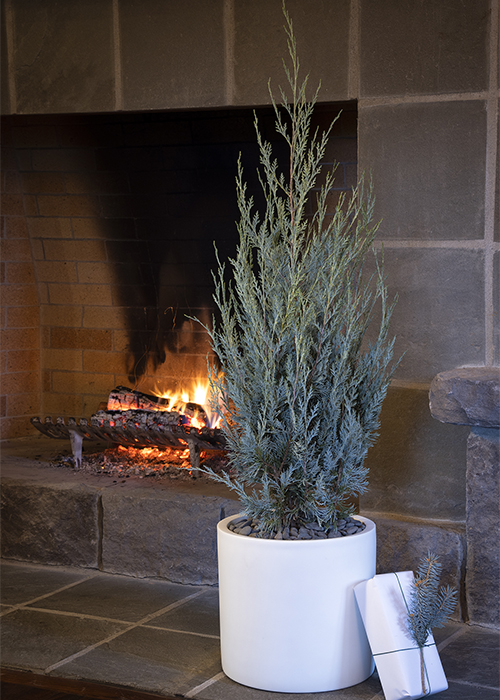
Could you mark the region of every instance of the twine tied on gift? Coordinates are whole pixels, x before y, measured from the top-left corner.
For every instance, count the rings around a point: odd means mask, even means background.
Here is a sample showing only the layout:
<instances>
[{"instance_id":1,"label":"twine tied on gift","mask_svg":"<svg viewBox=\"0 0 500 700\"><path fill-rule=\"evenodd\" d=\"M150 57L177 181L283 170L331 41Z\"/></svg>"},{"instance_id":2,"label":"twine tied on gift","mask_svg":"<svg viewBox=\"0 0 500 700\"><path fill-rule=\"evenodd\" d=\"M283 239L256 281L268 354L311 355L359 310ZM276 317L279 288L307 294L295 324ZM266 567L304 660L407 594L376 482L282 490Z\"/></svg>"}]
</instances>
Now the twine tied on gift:
<instances>
[{"instance_id":1,"label":"twine tied on gift","mask_svg":"<svg viewBox=\"0 0 500 700\"><path fill-rule=\"evenodd\" d=\"M438 586L442 567L437 556L429 551L427 556L422 558L416 573L413 578L409 593L409 600L407 604L399 578L396 576L408 614L408 631L420 650L421 662L421 676L423 695L427 694L425 687L425 677L429 681L424 658L424 649L432 628L444 626L455 609L457 601L457 590L449 586Z\"/></svg>"},{"instance_id":2,"label":"twine tied on gift","mask_svg":"<svg viewBox=\"0 0 500 700\"><path fill-rule=\"evenodd\" d=\"M426 647L435 646L435 642L428 644L426 643L422 644L416 638L415 640L419 648L420 656L420 660L421 682L423 695L430 694L431 692L431 685L424 657L424 648ZM413 615L410 611L400 580L397 573L393 573L396 577L406 609L407 609L409 620L411 621ZM426 678L429 690L427 692L425 682ZM412 634L413 638L417 635Z\"/></svg>"}]
</instances>

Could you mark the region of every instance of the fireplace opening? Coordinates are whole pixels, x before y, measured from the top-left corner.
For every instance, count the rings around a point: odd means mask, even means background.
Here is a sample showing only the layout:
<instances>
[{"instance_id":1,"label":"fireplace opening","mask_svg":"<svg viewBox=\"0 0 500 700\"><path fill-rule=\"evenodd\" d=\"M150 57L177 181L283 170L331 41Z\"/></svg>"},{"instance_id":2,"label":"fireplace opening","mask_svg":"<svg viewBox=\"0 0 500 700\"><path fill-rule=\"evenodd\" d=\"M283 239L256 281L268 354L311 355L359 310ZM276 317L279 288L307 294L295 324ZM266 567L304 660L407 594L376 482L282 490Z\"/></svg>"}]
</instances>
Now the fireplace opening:
<instances>
[{"instance_id":1,"label":"fireplace opening","mask_svg":"<svg viewBox=\"0 0 500 700\"><path fill-rule=\"evenodd\" d=\"M46 428L91 421L114 388L122 386L151 395L187 395L186 402L194 401L195 384L206 384L207 356L213 361L206 331L191 316L209 325L214 311L212 271L216 263L214 243L222 260L232 256L237 245L235 176L240 155L248 188L258 210L264 202L257 174L259 155L255 135L254 114L265 139L271 142L280 168L286 171L288 156L286 146L276 132L271 107L198 111L29 116L15 115L5 117L3 127L9 131L15 157L9 167L23 196L25 226L29 237L32 266L24 265L26 288L36 287L39 331L33 334L33 352L39 354L39 373L35 361L31 380L40 384L39 401L29 415L39 415ZM324 130L337 116L325 159L325 167L338 163L331 198L332 213L341 192L349 191L357 180L357 104L318 104L314 124Z\"/></svg>"}]
</instances>

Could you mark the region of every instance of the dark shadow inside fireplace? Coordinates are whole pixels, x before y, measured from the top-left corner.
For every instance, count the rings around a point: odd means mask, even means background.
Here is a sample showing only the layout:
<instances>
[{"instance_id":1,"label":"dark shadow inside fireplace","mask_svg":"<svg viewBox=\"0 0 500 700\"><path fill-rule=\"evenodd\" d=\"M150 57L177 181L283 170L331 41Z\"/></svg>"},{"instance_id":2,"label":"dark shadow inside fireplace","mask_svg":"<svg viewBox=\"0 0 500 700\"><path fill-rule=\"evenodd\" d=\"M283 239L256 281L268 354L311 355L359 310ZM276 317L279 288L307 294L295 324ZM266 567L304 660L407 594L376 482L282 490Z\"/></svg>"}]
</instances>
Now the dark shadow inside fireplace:
<instances>
[{"instance_id":1,"label":"dark shadow inside fireplace","mask_svg":"<svg viewBox=\"0 0 500 700\"><path fill-rule=\"evenodd\" d=\"M135 385L146 372L155 372L165 361L167 353L207 353L206 338L201 326L188 319L192 315L209 324L213 310L213 283L211 273L216 264L214 241L221 259L226 260L235 253L237 242L237 211L235 179L240 156L249 193L254 198L255 210L262 211L264 199L257 175L259 155L253 118L257 117L263 137L271 143L280 169L286 173L289 147L276 133L272 108L194 112L124 114L120 125L121 143L100 146L95 152L97 169L111 179L117 174L130 191L101 195L101 210L108 260L112 261L115 276L114 303L125 309L129 343L129 381ZM356 145L355 106L348 104L335 126L326 162L340 161L335 188L341 192L355 183ZM317 124L321 129L337 116L340 105L323 105L318 108ZM117 115L111 117L116 126Z\"/></svg>"}]
</instances>

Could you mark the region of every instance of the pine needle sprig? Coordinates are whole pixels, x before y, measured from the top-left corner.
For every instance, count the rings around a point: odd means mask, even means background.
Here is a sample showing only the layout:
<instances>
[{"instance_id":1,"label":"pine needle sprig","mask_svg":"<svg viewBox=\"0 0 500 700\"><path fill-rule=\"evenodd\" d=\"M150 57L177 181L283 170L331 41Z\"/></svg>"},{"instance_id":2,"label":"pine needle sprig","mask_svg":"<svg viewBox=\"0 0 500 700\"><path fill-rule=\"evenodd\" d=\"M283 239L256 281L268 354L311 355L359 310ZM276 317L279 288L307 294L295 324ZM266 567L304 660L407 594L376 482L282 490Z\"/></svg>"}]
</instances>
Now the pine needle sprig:
<instances>
[{"instance_id":1,"label":"pine needle sprig","mask_svg":"<svg viewBox=\"0 0 500 700\"><path fill-rule=\"evenodd\" d=\"M442 567L437 556L429 551L426 557L422 558L416 574L413 579L409 604L408 628L413 639L419 647L423 647L426 643L432 628L439 628L444 626L454 611L457 603L457 590L448 586L439 586Z\"/></svg>"}]
</instances>

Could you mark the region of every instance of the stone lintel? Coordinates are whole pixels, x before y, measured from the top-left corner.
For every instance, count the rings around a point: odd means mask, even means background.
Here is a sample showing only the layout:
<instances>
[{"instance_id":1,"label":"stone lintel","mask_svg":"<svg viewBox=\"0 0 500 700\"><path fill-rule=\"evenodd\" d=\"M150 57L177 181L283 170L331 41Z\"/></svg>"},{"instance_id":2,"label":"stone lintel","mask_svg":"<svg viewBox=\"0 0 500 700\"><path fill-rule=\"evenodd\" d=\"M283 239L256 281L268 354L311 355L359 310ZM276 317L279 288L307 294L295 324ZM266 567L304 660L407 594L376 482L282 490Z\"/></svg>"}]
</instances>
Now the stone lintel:
<instances>
[{"instance_id":1,"label":"stone lintel","mask_svg":"<svg viewBox=\"0 0 500 700\"><path fill-rule=\"evenodd\" d=\"M431 415L442 423L448 423L460 425L467 425L485 428L500 428L500 367L469 367L450 370L438 374L432 381L429 394Z\"/></svg>"}]
</instances>

